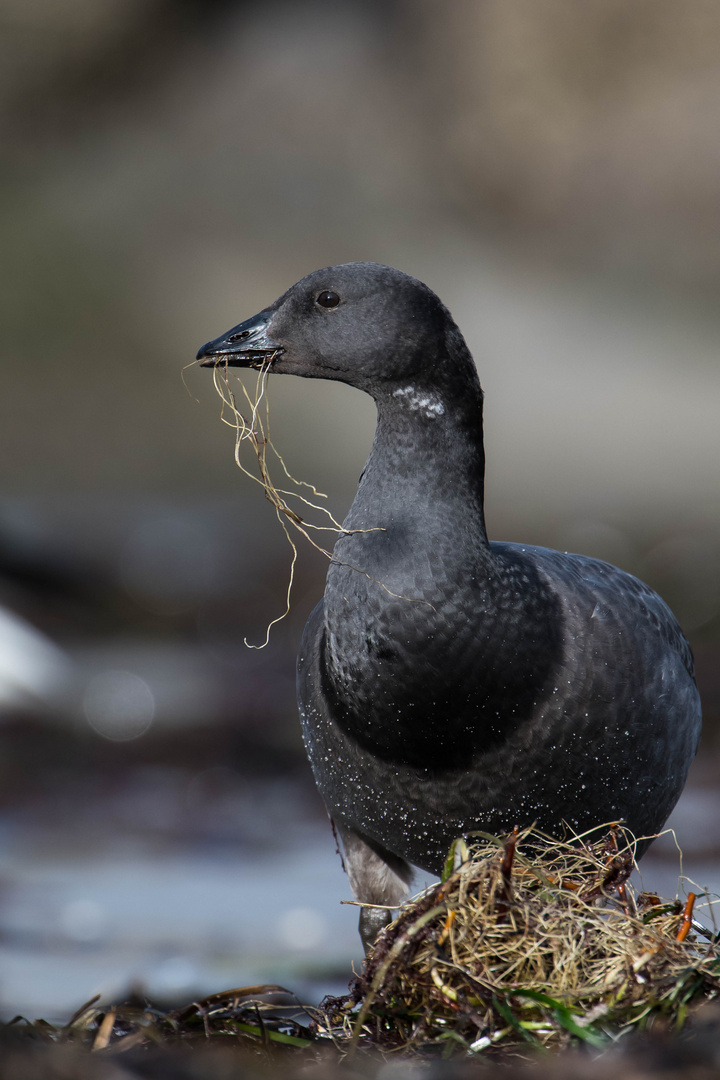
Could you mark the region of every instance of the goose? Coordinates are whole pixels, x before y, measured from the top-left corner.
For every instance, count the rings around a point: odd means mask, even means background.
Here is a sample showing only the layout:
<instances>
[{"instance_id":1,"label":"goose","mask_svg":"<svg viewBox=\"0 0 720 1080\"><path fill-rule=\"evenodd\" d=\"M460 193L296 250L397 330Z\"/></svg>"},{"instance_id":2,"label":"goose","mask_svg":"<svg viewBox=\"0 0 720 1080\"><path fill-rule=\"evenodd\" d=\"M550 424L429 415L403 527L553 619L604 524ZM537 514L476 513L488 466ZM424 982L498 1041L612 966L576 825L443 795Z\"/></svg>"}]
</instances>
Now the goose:
<instances>
[{"instance_id":1,"label":"goose","mask_svg":"<svg viewBox=\"0 0 720 1080\"><path fill-rule=\"evenodd\" d=\"M427 285L398 270L374 263L358 262L319 269L300 280L271 305L203 346L196 355L201 364L256 368L269 363L270 373L338 380L372 396L378 412L373 445L330 562L324 595L307 620L297 662L298 701L304 741L316 782L342 842L350 885L361 907L360 935L367 950L412 882L413 866L438 875L454 838L480 830L497 834L533 823L550 833L581 832L611 820L622 821L638 839L638 858L663 826L682 790L699 741L701 711L690 646L662 598L634 576L598 559L529 545L488 540L484 517L483 393L471 354L447 308Z\"/></svg>"}]
</instances>

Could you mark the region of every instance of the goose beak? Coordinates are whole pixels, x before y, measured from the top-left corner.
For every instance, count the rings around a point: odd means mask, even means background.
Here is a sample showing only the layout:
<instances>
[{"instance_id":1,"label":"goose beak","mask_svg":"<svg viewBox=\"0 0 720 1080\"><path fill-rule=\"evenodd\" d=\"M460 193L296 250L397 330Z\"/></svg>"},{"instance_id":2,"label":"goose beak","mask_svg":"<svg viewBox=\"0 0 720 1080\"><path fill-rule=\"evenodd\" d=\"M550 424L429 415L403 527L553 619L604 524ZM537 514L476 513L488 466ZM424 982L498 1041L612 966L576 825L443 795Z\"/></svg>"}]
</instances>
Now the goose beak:
<instances>
[{"instance_id":1,"label":"goose beak","mask_svg":"<svg viewBox=\"0 0 720 1080\"><path fill-rule=\"evenodd\" d=\"M197 354L196 358L202 366L213 367L220 363L234 366L258 368L269 359L284 352L283 348L268 335L268 327L273 311L263 311L229 330L227 333L203 345Z\"/></svg>"}]
</instances>

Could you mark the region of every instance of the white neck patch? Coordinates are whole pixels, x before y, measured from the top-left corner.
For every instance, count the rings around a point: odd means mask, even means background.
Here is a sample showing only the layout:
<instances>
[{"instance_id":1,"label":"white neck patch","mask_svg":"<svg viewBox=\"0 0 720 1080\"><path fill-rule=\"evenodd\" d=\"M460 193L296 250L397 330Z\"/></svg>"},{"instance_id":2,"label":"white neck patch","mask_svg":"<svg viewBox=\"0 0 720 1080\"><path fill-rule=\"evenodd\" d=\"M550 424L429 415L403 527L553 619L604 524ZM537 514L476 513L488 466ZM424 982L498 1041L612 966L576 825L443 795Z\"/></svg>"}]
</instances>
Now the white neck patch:
<instances>
[{"instance_id":1,"label":"white neck patch","mask_svg":"<svg viewBox=\"0 0 720 1080\"><path fill-rule=\"evenodd\" d=\"M392 395L402 401L413 411L419 412L428 419L436 419L446 414L443 402L436 396L423 392L419 392L412 386L397 388Z\"/></svg>"}]
</instances>

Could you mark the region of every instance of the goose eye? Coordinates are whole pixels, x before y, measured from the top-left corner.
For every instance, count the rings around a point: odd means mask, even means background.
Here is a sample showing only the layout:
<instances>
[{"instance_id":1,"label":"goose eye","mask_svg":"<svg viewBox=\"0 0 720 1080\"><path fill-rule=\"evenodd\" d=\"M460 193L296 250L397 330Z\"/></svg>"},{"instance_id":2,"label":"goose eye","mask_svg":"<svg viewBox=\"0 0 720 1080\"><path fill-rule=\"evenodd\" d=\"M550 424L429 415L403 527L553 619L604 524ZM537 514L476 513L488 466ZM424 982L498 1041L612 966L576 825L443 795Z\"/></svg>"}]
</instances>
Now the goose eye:
<instances>
[{"instance_id":1,"label":"goose eye","mask_svg":"<svg viewBox=\"0 0 720 1080\"><path fill-rule=\"evenodd\" d=\"M340 297L335 291L322 291L316 299L316 304L325 308L334 308L340 303Z\"/></svg>"}]
</instances>

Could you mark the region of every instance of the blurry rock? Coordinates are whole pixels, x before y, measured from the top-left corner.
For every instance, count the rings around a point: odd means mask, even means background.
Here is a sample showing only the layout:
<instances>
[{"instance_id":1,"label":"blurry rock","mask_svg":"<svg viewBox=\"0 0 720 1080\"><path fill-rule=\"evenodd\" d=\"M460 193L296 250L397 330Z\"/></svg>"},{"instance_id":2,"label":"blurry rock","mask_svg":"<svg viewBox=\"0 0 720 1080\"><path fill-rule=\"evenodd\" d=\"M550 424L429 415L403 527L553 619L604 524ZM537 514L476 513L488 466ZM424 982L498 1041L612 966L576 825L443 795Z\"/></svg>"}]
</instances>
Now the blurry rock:
<instances>
[{"instance_id":1,"label":"blurry rock","mask_svg":"<svg viewBox=\"0 0 720 1080\"><path fill-rule=\"evenodd\" d=\"M69 687L73 679L73 667L67 656L43 634L26 621L6 608L0 606L0 718L17 712L18 707L54 706L57 697Z\"/></svg>"}]
</instances>

